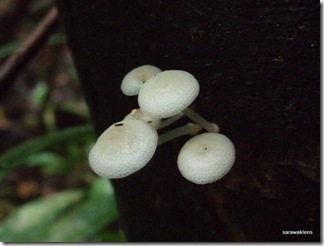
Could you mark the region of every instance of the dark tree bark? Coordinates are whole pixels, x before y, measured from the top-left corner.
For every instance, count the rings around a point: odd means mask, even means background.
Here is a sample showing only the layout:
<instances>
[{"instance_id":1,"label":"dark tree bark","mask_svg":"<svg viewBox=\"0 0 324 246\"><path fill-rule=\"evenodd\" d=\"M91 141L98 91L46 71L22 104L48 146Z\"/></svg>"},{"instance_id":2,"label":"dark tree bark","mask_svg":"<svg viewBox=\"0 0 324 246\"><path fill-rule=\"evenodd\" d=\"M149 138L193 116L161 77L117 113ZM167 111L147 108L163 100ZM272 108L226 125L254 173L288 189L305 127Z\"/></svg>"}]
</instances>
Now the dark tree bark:
<instances>
[{"instance_id":1,"label":"dark tree bark","mask_svg":"<svg viewBox=\"0 0 324 246\"><path fill-rule=\"evenodd\" d=\"M58 0L57 5L68 36L69 42L98 135L114 122L121 120L133 108L137 108L137 97L125 97L120 90L120 82L127 72L140 65L151 64L164 69L181 69L192 73L201 84L201 91L193 106L203 117L219 124L222 132L234 142L237 152L237 159L231 172L220 181L207 185L195 185L182 178L176 166L177 155L181 147L189 137L183 137L158 147L155 156L145 168L127 178L113 181L118 201L122 225L129 241L320 241L320 187L319 174L320 152L320 2L312 1L189 1L106 1L98 0L86 1ZM285 235L282 231L299 230L311 231L313 234Z\"/></svg>"}]
</instances>

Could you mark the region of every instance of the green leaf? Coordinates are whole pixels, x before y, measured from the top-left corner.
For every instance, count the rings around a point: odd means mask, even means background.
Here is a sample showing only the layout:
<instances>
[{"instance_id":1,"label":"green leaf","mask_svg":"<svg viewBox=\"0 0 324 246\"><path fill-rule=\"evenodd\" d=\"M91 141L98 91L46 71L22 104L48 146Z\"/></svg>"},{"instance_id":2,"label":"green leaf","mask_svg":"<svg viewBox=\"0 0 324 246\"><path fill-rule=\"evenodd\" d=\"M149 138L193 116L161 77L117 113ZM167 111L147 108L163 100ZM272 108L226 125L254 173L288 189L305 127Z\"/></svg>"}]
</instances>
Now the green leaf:
<instances>
[{"instance_id":1,"label":"green leaf","mask_svg":"<svg viewBox=\"0 0 324 246\"><path fill-rule=\"evenodd\" d=\"M110 223L116 220L118 216L116 203L113 189L111 184L106 178L97 178L93 184L89 194L88 200L82 203L51 226L49 230L48 235L44 240L46 242L84 242L97 233Z\"/></svg>"},{"instance_id":2,"label":"green leaf","mask_svg":"<svg viewBox=\"0 0 324 246\"><path fill-rule=\"evenodd\" d=\"M41 152L43 153L38 153L27 157L26 162L27 162L29 166L38 166L53 165L57 164L59 162L64 162L64 158L58 154L50 152Z\"/></svg>"},{"instance_id":3,"label":"green leaf","mask_svg":"<svg viewBox=\"0 0 324 246\"><path fill-rule=\"evenodd\" d=\"M104 232L103 231L102 236L101 234L99 239L98 237L98 242L127 242L127 239L123 231L122 230L112 231L114 230L109 230Z\"/></svg>"},{"instance_id":4,"label":"green leaf","mask_svg":"<svg viewBox=\"0 0 324 246\"><path fill-rule=\"evenodd\" d=\"M49 87L46 83L42 81L37 84L32 94L32 100L37 107L41 107L44 103L46 99L46 97L49 92Z\"/></svg>"},{"instance_id":5,"label":"green leaf","mask_svg":"<svg viewBox=\"0 0 324 246\"><path fill-rule=\"evenodd\" d=\"M61 32L57 32L57 33L52 34L49 39L48 42L49 45L51 45L66 44L67 42L66 36L65 34Z\"/></svg>"},{"instance_id":6,"label":"green leaf","mask_svg":"<svg viewBox=\"0 0 324 246\"><path fill-rule=\"evenodd\" d=\"M39 239L42 238L52 223L55 217L72 204L80 200L83 196L83 192L78 190L74 190L72 191L66 191L55 193L28 203L20 207L7 218L0 226L0 241L5 242L39 242Z\"/></svg>"},{"instance_id":7,"label":"green leaf","mask_svg":"<svg viewBox=\"0 0 324 246\"><path fill-rule=\"evenodd\" d=\"M20 46L21 42L20 40L17 40L13 41L7 44L1 46L0 49L0 59L4 58L14 53L15 50Z\"/></svg>"},{"instance_id":8,"label":"green leaf","mask_svg":"<svg viewBox=\"0 0 324 246\"><path fill-rule=\"evenodd\" d=\"M4 58L11 55L19 48L22 43L22 41L20 40L16 40L1 46L0 49L0 59ZM49 46L50 45L65 44L66 42L66 36L62 33L59 32L52 35L51 36L48 41Z\"/></svg>"},{"instance_id":9,"label":"green leaf","mask_svg":"<svg viewBox=\"0 0 324 246\"><path fill-rule=\"evenodd\" d=\"M12 148L0 155L0 181L5 177L16 169L20 165L25 161L27 157L33 154L37 153L46 149L51 146L59 144L69 140L87 137L94 137L94 132L92 126L87 124L88 125L77 126L65 129L51 133L47 135L36 138L28 141L22 144Z\"/></svg>"},{"instance_id":10,"label":"green leaf","mask_svg":"<svg viewBox=\"0 0 324 246\"><path fill-rule=\"evenodd\" d=\"M49 176L57 174L61 174L66 173L71 170L71 166L67 164L67 159L60 155L55 153L49 152L41 152L43 153L38 153L27 157L26 162L29 166L43 166L42 170L45 174L45 175Z\"/></svg>"}]
</instances>

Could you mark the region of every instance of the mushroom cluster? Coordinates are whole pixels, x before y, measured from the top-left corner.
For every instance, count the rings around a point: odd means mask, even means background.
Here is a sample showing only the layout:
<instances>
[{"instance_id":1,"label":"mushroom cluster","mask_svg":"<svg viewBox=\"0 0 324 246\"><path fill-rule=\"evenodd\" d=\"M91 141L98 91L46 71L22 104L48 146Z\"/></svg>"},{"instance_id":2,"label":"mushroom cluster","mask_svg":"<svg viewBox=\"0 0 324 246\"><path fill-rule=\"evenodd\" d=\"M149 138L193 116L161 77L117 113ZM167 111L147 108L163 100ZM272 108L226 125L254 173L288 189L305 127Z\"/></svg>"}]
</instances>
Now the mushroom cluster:
<instances>
[{"instance_id":1,"label":"mushroom cluster","mask_svg":"<svg viewBox=\"0 0 324 246\"><path fill-rule=\"evenodd\" d=\"M132 110L122 121L115 123L106 129L99 137L89 152L89 161L91 169L98 175L111 179L127 177L141 169L148 163L155 153L157 146L178 137L189 134L194 136L184 144L179 153L177 161L178 169L184 178L196 184L207 184L219 180L229 172L235 161L235 147L229 138L219 132L219 128L217 124L208 121L192 110L189 107L199 94L200 87L198 82L192 74L181 70L167 70L163 71L159 68L151 65L143 65L132 70L122 79L121 88L122 92L128 96L138 95L139 108ZM185 115L194 122L174 129L159 136L158 130L170 125ZM199 134L203 129L207 132Z\"/></svg>"}]
</instances>

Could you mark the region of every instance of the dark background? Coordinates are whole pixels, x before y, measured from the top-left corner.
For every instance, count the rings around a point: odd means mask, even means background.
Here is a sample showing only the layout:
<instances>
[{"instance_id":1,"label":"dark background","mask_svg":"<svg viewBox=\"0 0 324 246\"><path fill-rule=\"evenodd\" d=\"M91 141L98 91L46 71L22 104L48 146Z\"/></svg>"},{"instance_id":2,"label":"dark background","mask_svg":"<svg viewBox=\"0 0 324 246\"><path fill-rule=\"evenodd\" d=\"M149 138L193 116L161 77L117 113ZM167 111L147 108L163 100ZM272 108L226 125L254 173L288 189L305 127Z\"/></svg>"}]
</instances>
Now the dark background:
<instances>
[{"instance_id":1,"label":"dark background","mask_svg":"<svg viewBox=\"0 0 324 246\"><path fill-rule=\"evenodd\" d=\"M70 47L82 82L83 92L87 100L98 135L113 123L120 120L133 108L137 108L137 97L125 97L120 90L121 80L128 71L140 65L151 64L164 69L181 69L192 73L200 83L202 91L191 107L210 121L218 123L222 133L229 137L236 146L237 159L231 172L220 181L207 185L195 185L182 178L176 166L177 155L181 147L189 137L180 138L161 146L148 166L130 177L113 182L116 192L123 226L130 241L256 241L260 242L289 241L320 241L320 27L320 5L318 1L147 1L110 1L96 0L88 1L56 0L62 22L68 35ZM282 230L299 230L312 231L313 235L283 235Z\"/></svg>"}]
</instances>

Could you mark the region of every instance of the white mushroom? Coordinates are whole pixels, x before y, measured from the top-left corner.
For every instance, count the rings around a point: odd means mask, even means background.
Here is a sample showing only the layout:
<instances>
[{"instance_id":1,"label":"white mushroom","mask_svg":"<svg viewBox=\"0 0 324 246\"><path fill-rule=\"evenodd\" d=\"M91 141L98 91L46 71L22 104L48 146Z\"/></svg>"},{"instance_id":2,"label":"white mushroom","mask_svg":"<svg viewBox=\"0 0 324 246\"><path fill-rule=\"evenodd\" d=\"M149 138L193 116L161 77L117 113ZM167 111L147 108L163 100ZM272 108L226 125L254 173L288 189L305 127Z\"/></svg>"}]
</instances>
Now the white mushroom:
<instances>
[{"instance_id":1,"label":"white mushroom","mask_svg":"<svg viewBox=\"0 0 324 246\"><path fill-rule=\"evenodd\" d=\"M166 127L172 124L183 117L184 115L185 114L181 112L177 114L162 121L161 122L161 126L160 124L159 129L165 128Z\"/></svg>"},{"instance_id":2,"label":"white mushroom","mask_svg":"<svg viewBox=\"0 0 324 246\"><path fill-rule=\"evenodd\" d=\"M133 119L129 119L114 124L102 133L90 151L89 156L89 162L92 169L97 175L106 177L110 179L117 178L123 178L141 169L147 164L154 154L156 150L158 139L157 131L144 121Z\"/></svg>"},{"instance_id":3,"label":"white mushroom","mask_svg":"<svg viewBox=\"0 0 324 246\"><path fill-rule=\"evenodd\" d=\"M150 125L155 129L161 129L166 127L172 124L184 116L184 114L182 113L177 114L162 121L161 119L142 113L144 112L140 109L133 109L129 114L124 117L124 120L131 119L138 119L146 122Z\"/></svg>"},{"instance_id":4,"label":"white mushroom","mask_svg":"<svg viewBox=\"0 0 324 246\"><path fill-rule=\"evenodd\" d=\"M220 130L218 125L214 123L212 123L208 121L204 118L190 109L191 108L187 108L183 110L183 113L189 118L209 132L213 132L216 133Z\"/></svg>"},{"instance_id":5,"label":"white mushroom","mask_svg":"<svg viewBox=\"0 0 324 246\"><path fill-rule=\"evenodd\" d=\"M224 135L217 133L203 133L192 138L184 144L178 156L177 162L180 173L188 180L197 184L205 184L214 182L220 179L230 171L235 161L235 148L231 140Z\"/></svg>"},{"instance_id":6,"label":"white mushroom","mask_svg":"<svg viewBox=\"0 0 324 246\"><path fill-rule=\"evenodd\" d=\"M174 129L159 136L158 145L160 145L169 141L175 138L186 135L195 135L199 133L202 129L199 125L190 123L189 123L185 125Z\"/></svg>"},{"instance_id":7,"label":"white mushroom","mask_svg":"<svg viewBox=\"0 0 324 246\"><path fill-rule=\"evenodd\" d=\"M125 116L124 120L131 119L138 119L146 122L150 125L155 129L157 129L159 128L161 124L161 120L158 118L153 117L149 115L143 113L141 109L133 109L129 114Z\"/></svg>"},{"instance_id":8,"label":"white mushroom","mask_svg":"<svg viewBox=\"0 0 324 246\"><path fill-rule=\"evenodd\" d=\"M148 114L158 118L164 118L176 115L182 112L196 123L200 125L209 132L219 132L219 127L215 123L211 123L187 107L192 103L199 93L199 83L190 73L180 70L168 70L157 74L149 79L142 87L139 93L138 102L141 109L145 114Z\"/></svg>"},{"instance_id":9,"label":"white mushroom","mask_svg":"<svg viewBox=\"0 0 324 246\"><path fill-rule=\"evenodd\" d=\"M143 65L132 70L128 73L126 75L123 79L121 85L121 89L124 94L128 96L133 96L138 94L143 84L143 83L156 74L161 72L161 69L157 67L150 65Z\"/></svg>"},{"instance_id":10,"label":"white mushroom","mask_svg":"<svg viewBox=\"0 0 324 246\"><path fill-rule=\"evenodd\" d=\"M199 84L197 80L189 73L185 71L177 70L168 70L159 73L147 80L143 85L139 93L138 98L138 102L141 109L145 114L151 115L158 118L163 118L170 117L179 113L190 105L199 94Z\"/></svg>"}]
</instances>

